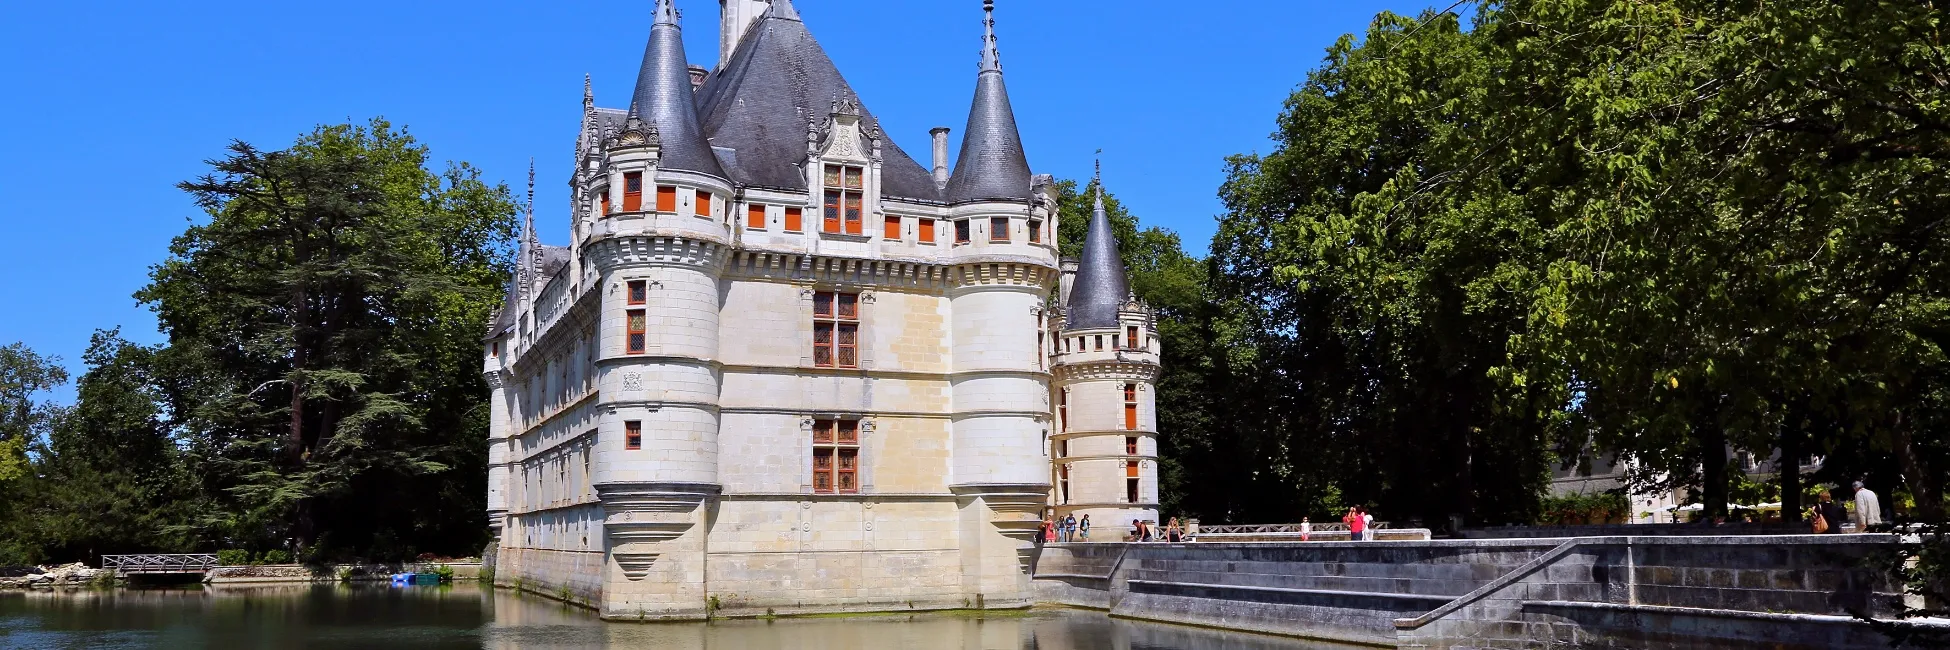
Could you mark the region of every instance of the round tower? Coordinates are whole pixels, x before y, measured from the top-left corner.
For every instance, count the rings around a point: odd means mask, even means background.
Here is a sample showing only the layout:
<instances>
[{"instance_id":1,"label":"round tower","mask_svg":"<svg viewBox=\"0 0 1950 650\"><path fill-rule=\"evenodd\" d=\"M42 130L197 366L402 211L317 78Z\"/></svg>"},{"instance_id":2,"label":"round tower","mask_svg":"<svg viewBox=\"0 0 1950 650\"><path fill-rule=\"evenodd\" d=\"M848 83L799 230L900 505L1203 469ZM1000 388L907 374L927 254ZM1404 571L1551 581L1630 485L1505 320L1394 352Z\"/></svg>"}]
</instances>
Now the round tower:
<instances>
[{"instance_id":1,"label":"round tower","mask_svg":"<svg viewBox=\"0 0 1950 650\"><path fill-rule=\"evenodd\" d=\"M1154 522L1158 519L1158 458L1155 387L1160 370L1160 349L1152 312L1130 293L1126 272L1102 200L1101 179L1094 183L1098 194L1080 262L1065 294L1062 311L1050 320L1057 337L1051 348L1057 431L1051 437L1053 504L1056 518L1090 515L1094 541L1114 541L1129 533L1134 521Z\"/></svg>"}]
</instances>

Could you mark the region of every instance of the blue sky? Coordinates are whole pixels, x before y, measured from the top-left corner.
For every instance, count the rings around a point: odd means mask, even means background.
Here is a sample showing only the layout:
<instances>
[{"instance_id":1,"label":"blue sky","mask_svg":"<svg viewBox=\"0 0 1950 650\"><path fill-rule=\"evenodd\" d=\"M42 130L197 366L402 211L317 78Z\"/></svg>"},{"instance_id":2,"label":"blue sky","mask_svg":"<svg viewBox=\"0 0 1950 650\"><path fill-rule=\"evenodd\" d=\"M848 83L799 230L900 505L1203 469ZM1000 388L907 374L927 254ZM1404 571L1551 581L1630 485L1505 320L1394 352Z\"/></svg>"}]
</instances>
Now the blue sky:
<instances>
[{"instance_id":1,"label":"blue sky","mask_svg":"<svg viewBox=\"0 0 1950 650\"><path fill-rule=\"evenodd\" d=\"M529 157L539 160L538 215L546 242L561 243L567 173L585 73L593 75L599 105L624 107L648 30L651 0L560 2L355 0L307 3L218 0L156 3L107 0L87 3L17 2L0 9L0 75L9 90L0 107L0 236L8 245L0 289L0 346L18 340L75 368L92 330L120 326L131 340L160 342L151 313L129 297L197 211L174 184L198 175L232 138L279 149L316 124L382 116L409 127L442 160L469 160L514 187L523 184ZM1094 150L1104 149L1106 182L1145 223L1179 231L1194 254L1203 254L1214 228L1225 155L1266 150L1280 104L1341 34L1361 31L1381 9L1413 14L1428 1L1104 0L998 0L998 32L1012 98L1035 171L1070 178L1088 177ZM797 0L803 18L896 142L924 159L930 126L963 126L978 60L981 10L979 0ZM711 0L679 0L691 60L707 66L716 61L717 7Z\"/></svg>"}]
</instances>

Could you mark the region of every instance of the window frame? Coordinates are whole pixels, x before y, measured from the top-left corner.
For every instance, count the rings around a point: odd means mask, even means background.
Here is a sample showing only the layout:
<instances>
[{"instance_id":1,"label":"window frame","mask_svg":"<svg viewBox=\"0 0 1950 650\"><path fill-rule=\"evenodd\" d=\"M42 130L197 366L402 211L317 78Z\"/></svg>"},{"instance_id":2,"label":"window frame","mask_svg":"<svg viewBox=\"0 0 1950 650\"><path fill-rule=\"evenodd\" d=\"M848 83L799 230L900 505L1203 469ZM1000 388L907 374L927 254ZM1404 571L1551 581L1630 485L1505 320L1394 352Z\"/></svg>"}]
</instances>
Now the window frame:
<instances>
[{"instance_id":1,"label":"window frame","mask_svg":"<svg viewBox=\"0 0 1950 650\"><path fill-rule=\"evenodd\" d=\"M784 219L784 230L789 233L804 233L803 220L803 207L786 207Z\"/></svg>"},{"instance_id":2,"label":"window frame","mask_svg":"<svg viewBox=\"0 0 1950 650\"><path fill-rule=\"evenodd\" d=\"M918 237L919 242L923 244L934 244L936 239L936 220L929 218L920 218L917 223Z\"/></svg>"},{"instance_id":3,"label":"window frame","mask_svg":"<svg viewBox=\"0 0 1950 650\"><path fill-rule=\"evenodd\" d=\"M634 451L642 449L642 425L641 421L626 421L624 424L624 447L626 451Z\"/></svg>"},{"instance_id":4,"label":"window frame","mask_svg":"<svg viewBox=\"0 0 1950 650\"><path fill-rule=\"evenodd\" d=\"M677 209L678 200L677 187L668 185L659 185L656 189L656 211L662 213L674 213Z\"/></svg>"},{"instance_id":5,"label":"window frame","mask_svg":"<svg viewBox=\"0 0 1950 650\"><path fill-rule=\"evenodd\" d=\"M642 355L647 354L647 309L631 309L626 311L626 320L625 324L626 336L626 355Z\"/></svg>"},{"instance_id":6,"label":"window frame","mask_svg":"<svg viewBox=\"0 0 1950 650\"><path fill-rule=\"evenodd\" d=\"M1125 426L1127 431L1139 431L1138 412L1137 383L1126 383L1123 390L1124 396Z\"/></svg>"},{"instance_id":7,"label":"window frame","mask_svg":"<svg viewBox=\"0 0 1950 650\"><path fill-rule=\"evenodd\" d=\"M1043 240L1042 233L1043 221L1033 219L1028 221L1028 241L1032 244L1041 244Z\"/></svg>"},{"instance_id":8,"label":"window frame","mask_svg":"<svg viewBox=\"0 0 1950 650\"><path fill-rule=\"evenodd\" d=\"M1008 243L1012 242L1011 221L1009 217L990 217L989 222L990 238L988 243Z\"/></svg>"},{"instance_id":9,"label":"window frame","mask_svg":"<svg viewBox=\"0 0 1950 650\"><path fill-rule=\"evenodd\" d=\"M647 304L647 281L643 280L631 280L626 283L626 303L630 306L641 306Z\"/></svg>"},{"instance_id":10,"label":"window frame","mask_svg":"<svg viewBox=\"0 0 1950 650\"><path fill-rule=\"evenodd\" d=\"M767 225L768 219L767 209L765 205L753 203L748 205L746 228L752 230L765 230Z\"/></svg>"},{"instance_id":11,"label":"window frame","mask_svg":"<svg viewBox=\"0 0 1950 650\"><path fill-rule=\"evenodd\" d=\"M845 164L825 164L823 170L824 190L822 207L822 232L834 234L864 235L866 168Z\"/></svg>"},{"instance_id":12,"label":"window frame","mask_svg":"<svg viewBox=\"0 0 1950 650\"><path fill-rule=\"evenodd\" d=\"M861 470L861 421L853 419L819 419L814 421L811 444L812 489L815 494L859 494L861 489L859 477Z\"/></svg>"},{"instance_id":13,"label":"window frame","mask_svg":"<svg viewBox=\"0 0 1950 650\"><path fill-rule=\"evenodd\" d=\"M955 235L954 245L966 245L972 243L972 222L968 219L960 219L954 221Z\"/></svg>"},{"instance_id":14,"label":"window frame","mask_svg":"<svg viewBox=\"0 0 1950 650\"><path fill-rule=\"evenodd\" d=\"M642 212L644 179L642 172L626 172L624 176L624 195L622 208L624 212Z\"/></svg>"},{"instance_id":15,"label":"window frame","mask_svg":"<svg viewBox=\"0 0 1950 650\"><path fill-rule=\"evenodd\" d=\"M701 218L712 218L713 196L709 191L700 189L696 191L694 199L694 213Z\"/></svg>"},{"instance_id":16,"label":"window frame","mask_svg":"<svg viewBox=\"0 0 1950 650\"><path fill-rule=\"evenodd\" d=\"M814 295L813 336L813 352L814 366L819 368L856 369L860 366L859 337L861 321L859 317L860 292L816 291Z\"/></svg>"},{"instance_id":17,"label":"window frame","mask_svg":"<svg viewBox=\"0 0 1950 650\"><path fill-rule=\"evenodd\" d=\"M882 235L884 239L894 241L901 241L904 239L902 230L904 218L899 215L885 215L883 222L883 231Z\"/></svg>"}]
</instances>

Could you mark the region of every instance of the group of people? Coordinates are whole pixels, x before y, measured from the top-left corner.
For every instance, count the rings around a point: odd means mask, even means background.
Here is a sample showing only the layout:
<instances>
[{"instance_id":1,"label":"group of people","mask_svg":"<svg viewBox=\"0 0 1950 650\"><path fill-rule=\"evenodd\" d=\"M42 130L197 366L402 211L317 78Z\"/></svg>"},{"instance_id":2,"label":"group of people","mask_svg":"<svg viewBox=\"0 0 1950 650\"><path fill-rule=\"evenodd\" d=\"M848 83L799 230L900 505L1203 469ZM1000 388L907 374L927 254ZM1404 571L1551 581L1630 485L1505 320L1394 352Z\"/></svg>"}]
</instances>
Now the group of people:
<instances>
[{"instance_id":1,"label":"group of people","mask_svg":"<svg viewBox=\"0 0 1950 650\"><path fill-rule=\"evenodd\" d=\"M1092 525L1089 514L1079 517L1070 514L1061 519L1045 518L1038 540L1043 543L1089 542ZM1131 534L1127 541L1177 543L1187 541L1187 532L1174 516L1162 529L1152 523L1141 520L1134 520Z\"/></svg>"},{"instance_id":2,"label":"group of people","mask_svg":"<svg viewBox=\"0 0 1950 650\"><path fill-rule=\"evenodd\" d=\"M1853 483L1855 512L1850 513L1841 504L1836 502L1832 490L1826 490L1820 493L1817 504L1810 508L1808 520L1813 532L1819 534L1834 534L1842 532L1844 522L1854 522L1856 532L1870 532L1870 527L1880 525L1883 521L1879 497L1857 480Z\"/></svg>"}]
</instances>

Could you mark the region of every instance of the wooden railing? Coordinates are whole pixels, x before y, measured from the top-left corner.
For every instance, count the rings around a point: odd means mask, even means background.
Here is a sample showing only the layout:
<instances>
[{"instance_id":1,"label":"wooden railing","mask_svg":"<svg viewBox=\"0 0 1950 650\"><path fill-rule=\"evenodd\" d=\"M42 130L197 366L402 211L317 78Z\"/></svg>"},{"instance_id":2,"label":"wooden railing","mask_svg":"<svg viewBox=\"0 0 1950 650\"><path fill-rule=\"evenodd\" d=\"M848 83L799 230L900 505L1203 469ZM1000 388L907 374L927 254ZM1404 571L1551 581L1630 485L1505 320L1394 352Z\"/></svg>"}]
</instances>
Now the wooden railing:
<instances>
[{"instance_id":1,"label":"wooden railing","mask_svg":"<svg viewBox=\"0 0 1950 650\"><path fill-rule=\"evenodd\" d=\"M190 573L202 573L215 568L220 564L215 554L141 554L137 555L102 555L102 568L114 570L121 574Z\"/></svg>"}]
</instances>

